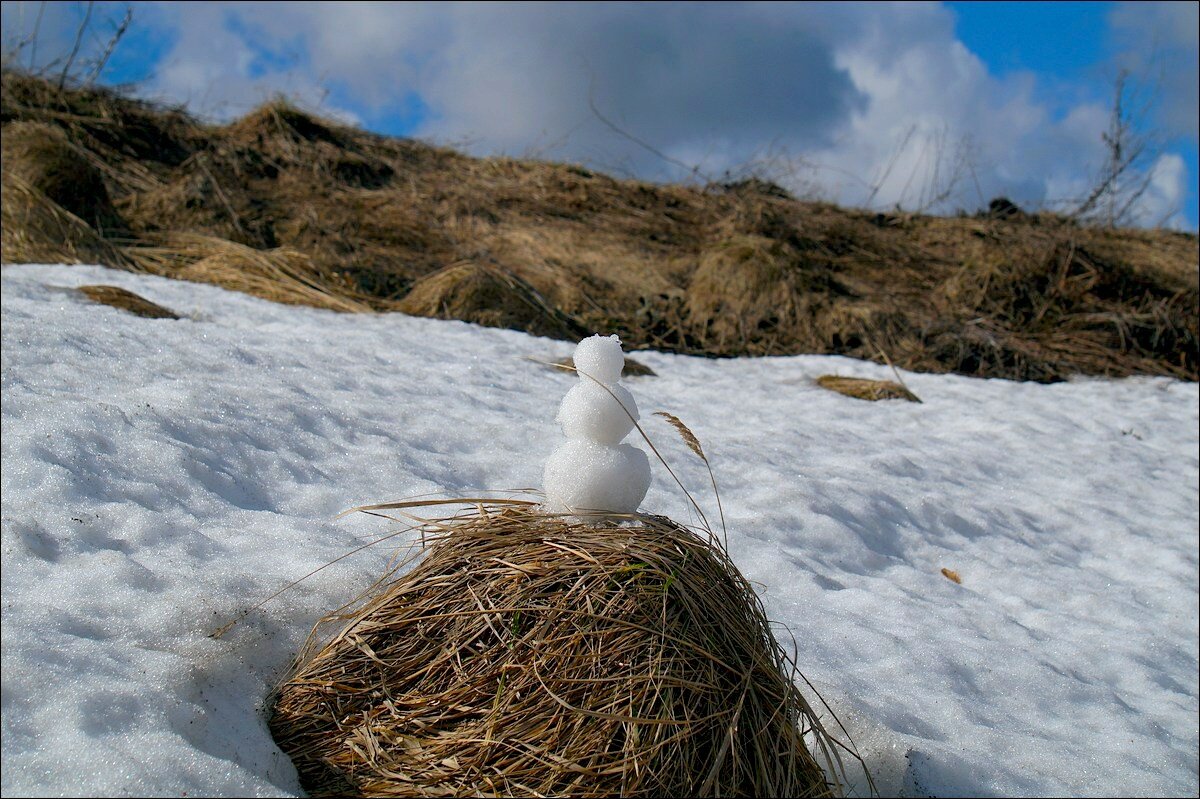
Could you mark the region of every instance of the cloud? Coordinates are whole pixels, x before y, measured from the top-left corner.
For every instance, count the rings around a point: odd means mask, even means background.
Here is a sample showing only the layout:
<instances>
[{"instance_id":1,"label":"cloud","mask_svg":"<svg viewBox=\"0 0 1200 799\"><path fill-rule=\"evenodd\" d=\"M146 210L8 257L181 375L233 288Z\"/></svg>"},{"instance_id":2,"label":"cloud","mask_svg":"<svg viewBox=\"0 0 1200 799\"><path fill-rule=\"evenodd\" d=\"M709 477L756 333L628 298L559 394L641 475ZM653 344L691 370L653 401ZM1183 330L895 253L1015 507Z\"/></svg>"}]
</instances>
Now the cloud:
<instances>
[{"instance_id":1,"label":"cloud","mask_svg":"<svg viewBox=\"0 0 1200 799\"><path fill-rule=\"evenodd\" d=\"M1200 5L1194 2L1130 2L1118 4L1108 17L1118 49L1117 64L1127 69L1160 94L1159 115L1168 135L1189 137L1194 143L1197 139L1200 113Z\"/></svg>"},{"instance_id":2,"label":"cloud","mask_svg":"<svg viewBox=\"0 0 1200 799\"><path fill-rule=\"evenodd\" d=\"M581 153L630 142L620 139L591 113L588 100L620 128L666 152L707 147L749 151L759 143L781 135L805 148L826 145L863 100L844 70L835 65L832 43L821 35L817 10L806 7L729 6L724 4L652 5L600 4L581 7L558 5L513 8L486 5L461 13L445 49L419 86L435 113L423 131L435 135L467 134L486 137L491 145L514 150L541 135L575 137L564 149ZM628 150L642 169L656 167L653 155Z\"/></svg>"},{"instance_id":3,"label":"cloud","mask_svg":"<svg viewBox=\"0 0 1200 799\"><path fill-rule=\"evenodd\" d=\"M1136 223L1146 226L1160 226L1187 230L1187 223L1181 211L1184 203L1189 182L1188 170L1183 158L1175 153L1165 153L1156 160L1150 171L1146 190L1133 210Z\"/></svg>"},{"instance_id":4,"label":"cloud","mask_svg":"<svg viewBox=\"0 0 1200 799\"><path fill-rule=\"evenodd\" d=\"M749 157L762 142L778 136L803 149L827 145L853 109L865 101L835 61L818 9L801 6L702 4L550 4L546 5L262 4L172 6L182 36L151 85L158 93L222 99L228 108L244 102L270 79L291 79L283 89L314 97L322 85L334 89L327 100L366 117L401 111L417 96L424 108L411 133L444 141L472 141L475 152L538 153L550 157L618 162L645 177L669 179L680 175L666 162L615 133L591 111L592 104L618 127L666 152L717 151L720 163ZM305 59L290 70L251 75L246 61L276 37L290 36L302 43Z\"/></svg>"}]
</instances>

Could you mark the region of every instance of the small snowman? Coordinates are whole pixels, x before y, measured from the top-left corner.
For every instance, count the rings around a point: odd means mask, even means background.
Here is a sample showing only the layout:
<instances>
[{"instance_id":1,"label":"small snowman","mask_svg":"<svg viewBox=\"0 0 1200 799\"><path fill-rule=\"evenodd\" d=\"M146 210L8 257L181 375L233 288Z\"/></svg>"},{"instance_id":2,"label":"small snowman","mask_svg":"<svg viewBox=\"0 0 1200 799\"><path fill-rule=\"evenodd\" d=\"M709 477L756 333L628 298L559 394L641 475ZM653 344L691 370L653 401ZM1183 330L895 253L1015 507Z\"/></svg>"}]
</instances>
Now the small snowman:
<instances>
[{"instance_id":1,"label":"small snowman","mask_svg":"<svg viewBox=\"0 0 1200 799\"><path fill-rule=\"evenodd\" d=\"M543 483L546 511L583 517L607 514L634 513L647 492L651 478L649 459L642 450L621 442L634 427L639 415L635 399L620 383L624 360L619 338L615 335L605 337L595 335L580 341L575 351L573 360L580 379L563 398L556 418L568 439L555 449L545 465Z\"/></svg>"}]
</instances>

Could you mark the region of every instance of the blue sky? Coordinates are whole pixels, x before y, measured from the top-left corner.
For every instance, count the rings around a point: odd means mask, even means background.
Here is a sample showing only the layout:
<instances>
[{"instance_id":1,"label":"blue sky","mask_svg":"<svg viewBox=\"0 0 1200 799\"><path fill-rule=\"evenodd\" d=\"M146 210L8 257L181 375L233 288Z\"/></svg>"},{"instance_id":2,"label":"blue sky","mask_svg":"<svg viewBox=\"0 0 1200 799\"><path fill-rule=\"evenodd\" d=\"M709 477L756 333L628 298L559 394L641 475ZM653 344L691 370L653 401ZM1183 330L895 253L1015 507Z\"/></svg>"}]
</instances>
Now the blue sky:
<instances>
[{"instance_id":1,"label":"blue sky","mask_svg":"<svg viewBox=\"0 0 1200 799\"><path fill-rule=\"evenodd\" d=\"M989 70L997 75L1026 72L1037 75L1045 87L1042 92L1043 100L1064 114L1071 100L1082 95L1093 100L1111 101L1113 82L1113 64L1118 63L1121 43L1110 28L1108 19L1117 4L1109 2L979 2L947 2L957 16L956 33L959 39L986 63ZM1198 213L1196 182L1199 173L1196 142L1185 135L1168 135L1164 148L1183 157L1191 184L1181 210L1191 230L1196 230ZM1147 120L1146 128L1152 128L1158 120ZM1193 48L1191 56L1194 68L1196 52ZM1064 37L1063 31L1071 31L1070 37Z\"/></svg>"},{"instance_id":2,"label":"blue sky","mask_svg":"<svg viewBox=\"0 0 1200 799\"><path fill-rule=\"evenodd\" d=\"M328 115L387 134L419 136L481 154L496 153L580 162L617 174L655 180L714 179L752 174L770 177L800 195L849 205L949 213L975 210L1001 193L1028 207L1068 210L1094 186L1104 162L1103 134L1118 70L1129 70L1131 90L1154 101L1136 120L1136 133L1154 141L1126 189L1146 184L1127 221L1197 229L1197 3L746 3L566 4L132 3L133 23L100 77L101 82L130 85L142 96L178 103L214 121L235 118L278 93ZM17 63L42 66L69 51L87 4L3 3L4 47ZM92 64L129 5L96 2L80 59ZM25 43L40 12L36 53ZM627 134L617 134L593 109Z\"/></svg>"}]
</instances>

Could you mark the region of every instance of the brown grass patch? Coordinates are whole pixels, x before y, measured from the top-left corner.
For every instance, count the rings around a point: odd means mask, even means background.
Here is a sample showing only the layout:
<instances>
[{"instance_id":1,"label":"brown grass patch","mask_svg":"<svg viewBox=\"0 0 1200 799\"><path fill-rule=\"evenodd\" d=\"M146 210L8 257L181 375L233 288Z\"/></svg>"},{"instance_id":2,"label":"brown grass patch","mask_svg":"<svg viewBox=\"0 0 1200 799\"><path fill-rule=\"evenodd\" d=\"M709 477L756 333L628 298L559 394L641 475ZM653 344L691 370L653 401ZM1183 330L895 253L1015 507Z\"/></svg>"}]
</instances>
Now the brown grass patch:
<instances>
[{"instance_id":1,"label":"brown grass patch","mask_svg":"<svg viewBox=\"0 0 1200 799\"><path fill-rule=\"evenodd\" d=\"M38 122L16 122L4 127L2 142L3 170L20 176L26 183L69 212L87 223L101 234L120 234L124 227L113 205L101 175L84 153L56 126Z\"/></svg>"},{"instance_id":2,"label":"brown grass patch","mask_svg":"<svg viewBox=\"0 0 1200 799\"><path fill-rule=\"evenodd\" d=\"M921 402L912 392L897 382L835 376L836 375L824 375L816 378L816 383L823 388L854 398L872 401L899 399L915 402Z\"/></svg>"},{"instance_id":3,"label":"brown grass patch","mask_svg":"<svg viewBox=\"0 0 1200 799\"><path fill-rule=\"evenodd\" d=\"M721 548L662 517L639 516L634 526L581 524L539 514L527 507L481 504L476 511L423 524L427 545L415 567L392 580L360 609L328 620L345 623L332 639L304 657L276 695L270 725L277 742L294 760L306 790L316 795L412 796L471 795L671 796L825 796L835 792L805 742L807 737L835 773L836 747L797 688L795 662L779 647L755 593Z\"/></svg>"},{"instance_id":4,"label":"brown grass patch","mask_svg":"<svg viewBox=\"0 0 1200 799\"><path fill-rule=\"evenodd\" d=\"M145 271L174 278L215 285L286 304L301 305L345 312L369 312L373 309L366 296L334 285L311 261L304 253L286 248L259 250L229 240L192 234L168 236L156 244L125 249Z\"/></svg>"},{"instance_id":5,"label":"brown grass patch","mask_svg":"<svg viewBox=\"0 0 1200 799\"><path fill-rule=\"evenodd\" d=\"M107 285L85 285L78 288L86 296L93 301L123 310L144 318L165 319L179 319L180 317L172 311L123 288Z\"/></svg>"},{"instance_id":6,"label":"brown grass patch","mask_svg":"<svg viewBox=\"0 0 1200 799\"><path fill-rule=\"evenodd\" d=\"M121 247L106 240L84 221L55 202L17 173L5 168L0 189L0 260L4 263L44 263L101 264L137 272L136 262L127 256Z\"/></svg>"}]
</instances>

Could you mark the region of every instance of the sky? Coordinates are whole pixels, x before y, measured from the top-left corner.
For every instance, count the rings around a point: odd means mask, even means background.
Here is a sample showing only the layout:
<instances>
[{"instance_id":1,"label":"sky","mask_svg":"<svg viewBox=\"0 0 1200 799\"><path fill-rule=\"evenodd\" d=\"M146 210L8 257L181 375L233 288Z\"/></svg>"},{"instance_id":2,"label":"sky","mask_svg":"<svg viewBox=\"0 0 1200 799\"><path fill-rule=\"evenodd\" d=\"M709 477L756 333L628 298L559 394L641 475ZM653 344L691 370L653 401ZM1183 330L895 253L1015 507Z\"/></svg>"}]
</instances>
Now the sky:
<instances>
[{"instance_id":1,"label":"sky","mask_svg":"<svg viewBox=\"0 0 1200 799\"><path fill-rule=\"evenodd\" d=\"M130 27L96 78L101 84L128 85L141 96L178 104L215 121L231 120L279 93L308 109L383 133L419 137L480 155L499 154L583 163L619 176L707 183L759 175L800 196L860 207L951 213L976 210L1001 194L1030 209L1070 210L1089 194L1103 173L1116 78L1124 72L1131 138L1146 145L1120 186L1131 202L1125 222L1197 230L1198 3L635 3L475 4L471 3L94 3L73 71L87 79L128 7L133 12ZM88 4L4 2L4 51L11 62L41 68L70 52Z\"/></svg>"}]
</instances>

